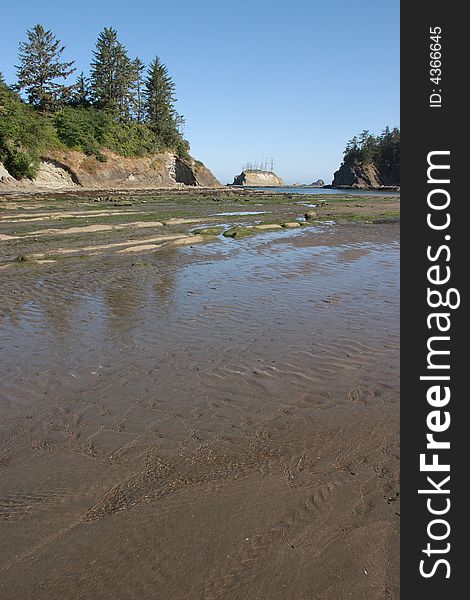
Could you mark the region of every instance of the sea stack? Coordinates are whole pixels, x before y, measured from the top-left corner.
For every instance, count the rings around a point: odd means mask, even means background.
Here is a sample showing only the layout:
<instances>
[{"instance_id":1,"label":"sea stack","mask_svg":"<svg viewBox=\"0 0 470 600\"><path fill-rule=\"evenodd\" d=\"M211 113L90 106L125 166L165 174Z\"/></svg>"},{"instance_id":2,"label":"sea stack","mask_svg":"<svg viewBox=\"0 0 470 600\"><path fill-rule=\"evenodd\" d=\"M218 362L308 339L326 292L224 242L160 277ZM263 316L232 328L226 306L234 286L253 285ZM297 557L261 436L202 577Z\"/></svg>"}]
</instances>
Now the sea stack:
<instances>
[{"instance_id":1,"label":"sea stack","mask_svg":"<svg viewBox=\"0 0 470 600\"><path fill-rule=\"evenodd\" d=\"M239 175L234 177L233 185L261 187L277 187L283 185L283 180L272 171L258 170L252 169L254 170L244 170Z\"/></svg>"}]
</instances>

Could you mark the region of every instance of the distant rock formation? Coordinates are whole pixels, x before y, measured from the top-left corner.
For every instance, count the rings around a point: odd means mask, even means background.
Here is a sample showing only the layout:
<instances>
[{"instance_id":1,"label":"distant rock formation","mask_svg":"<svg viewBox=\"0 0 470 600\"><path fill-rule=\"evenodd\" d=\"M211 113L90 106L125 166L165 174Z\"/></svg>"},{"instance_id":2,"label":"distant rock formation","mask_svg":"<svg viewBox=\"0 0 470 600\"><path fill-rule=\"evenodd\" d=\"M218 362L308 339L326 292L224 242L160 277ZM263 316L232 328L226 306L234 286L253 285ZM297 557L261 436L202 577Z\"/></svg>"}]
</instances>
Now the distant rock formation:
<instances>
[{"instance_id":1,"label":"distant rock formation","mask_svg":"<svg viewBox=\"0 0 470 600\"><path fill-rule=\"evenodd\" d=\"M70 151L63 153L56 153L52 156L43 157L37 175L34 180L23 179L18 181L10 175L4 166L0 164L0 190L13 188L24 189L71 189L79 187L102 189L112 188L133 189L188 186L217 187L221 185L211 172L199 161L182 159L170 152L136 158L130 158L119 156L108 151L103 151L101 161L94 156L88 156L79 152Z\"/></svg>"},{"instance_id":2,"label":"distant rock formation","mask_svg":"<svg viewBox=\"0 0 470 600\"><path fill-rule=\"evenodd\" d=\"M272 171L252 170L244 170L239 175L234 177L233 185L263 187L277 187L283 185L283 180Z\"/></svg>"},{"instance_id":3,"label":"distant rock formation","mask_svg":"<svg viewBox=\"0 0 470 600\"><path fill-rule=\"evenodd\" d=\"M322 179L319 179L311 183L309 187L322 187L326 184L325 183Z\"/></svg>"},{"instance_id":4,"label":"distant rock formation","mask_svg":"<svg viewBox=\"0 0 470 600\"><path fill-rule=\"evenodd\" d=\"M342 187L362 189L377 189L385 187L400 187L400 182L399 171L391 166L379 165L372 163L364 165L359 164L351 165L343 163L339 169L335 172L331 187Z\"/></svg>"}]
</instances>

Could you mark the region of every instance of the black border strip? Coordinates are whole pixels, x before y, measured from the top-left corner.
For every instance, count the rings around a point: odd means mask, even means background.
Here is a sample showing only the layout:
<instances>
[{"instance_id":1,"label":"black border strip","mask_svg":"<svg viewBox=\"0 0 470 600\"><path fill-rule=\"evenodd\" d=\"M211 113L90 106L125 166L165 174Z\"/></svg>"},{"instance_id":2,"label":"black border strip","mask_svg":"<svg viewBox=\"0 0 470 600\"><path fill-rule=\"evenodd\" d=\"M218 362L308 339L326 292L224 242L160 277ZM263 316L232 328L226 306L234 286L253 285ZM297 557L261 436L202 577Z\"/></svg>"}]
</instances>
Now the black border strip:
<instances>
[{"instance_id":1,"label":"black border strip","mask_svg":"<svg viewBox=\"0 0 470 600\"><path fill-rule=\"evenodd\" d=\"M402 451L401 568L401 599L460 599L470 570L466 563L465 539L468 528L464 513L466 506L468 439L470 440L469 395L464 386L468 352L467 346L466 299L468 295L470 226L467 195L463 190L463 178L470 169L463 146L467 138L468 120L465 109L469 51L467 45L470 35L463 14L464 5L460 3L429 1L401 3L401 358L401 429ZM430 29L441 28L441 79L431 83L430 78L439 72L429 73L432 66ZM441 306L434 309L428 305L428 288L440 291L444 296L451 287L458 291L450 295L453 303L460 297L460 306L454 309ZM432 439L450 443L450 449L428 450L426 434L434 432L429 427L444 427L449 417L450 425ZM450 466L450 472L420 470L420 454L426 454L425 462L429 464L433 459ZM448 332L438 331L437 318L426 319L436 312L449 314L439 321L441 326L450 323ZM429 162L451 165L450 170L434 169L427 175ZM428 342L433 349L449 350L450 354L428 355ZM420 380L420 376L449 376L449 380ZM429 213L432 225L443 225L450 218L449 227L434 230L427 222ZM445 205L448 197L449 205L441 210L430 208L428 202ZM450 273L448 283L430 283L429 277L441 280ZM419 489L437 491L437 487L450 493L418 493ZM447 386L450 392L450 400L440 402ZM449 336L448 340L429 340L434 336ZM450 153L428 155L436 150ZM441 515L431 514L430 510L443 511ZM432 540L428 532L443 539ZM431 301L439 300L435 293ZM437 385L433 393L427 391Z\"/></svg>"}]
</instances>

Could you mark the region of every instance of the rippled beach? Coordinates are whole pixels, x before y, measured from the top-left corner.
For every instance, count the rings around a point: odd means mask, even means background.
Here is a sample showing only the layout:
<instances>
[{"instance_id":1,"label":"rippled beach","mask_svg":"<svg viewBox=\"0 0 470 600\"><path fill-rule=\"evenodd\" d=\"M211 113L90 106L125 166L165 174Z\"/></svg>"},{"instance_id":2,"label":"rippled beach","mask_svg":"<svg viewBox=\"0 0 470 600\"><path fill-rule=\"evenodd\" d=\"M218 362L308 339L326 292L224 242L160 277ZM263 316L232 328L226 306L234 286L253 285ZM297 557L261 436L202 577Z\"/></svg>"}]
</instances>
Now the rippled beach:
<instances>
[{"instance_id":1,"label":"rippled beach","mask_svg":"<svg viewBox=\"0 0 470 600\"><path fill-rule=\"evenodd\" d=\"M82 250L99 245L95 232L74 243L73 233L50 234L40 215L32 230L7 228L6 268L1 271L3 296L1 311L2 397L0 404L0 597L12 599L40 598L279 599L398 598L399 450L399 227L397 222L348 222L326 214L309 226L265 232L240 240L220 236L183 244L164 243L155 250L142 241L143 229L112 231L115 251ZM258 197L242 205L210 206L192 222L214 224L205 215L256 220L285 212L292 219L302 206L258 206ZM53 248L83 248L63 261ZM13 260L26 247L28 260ZM120 252L136 243L141 252ZM172 222L188 233L193 225ZM144 230L149 239L158 233Z\"/></svg>"}]
</instances>

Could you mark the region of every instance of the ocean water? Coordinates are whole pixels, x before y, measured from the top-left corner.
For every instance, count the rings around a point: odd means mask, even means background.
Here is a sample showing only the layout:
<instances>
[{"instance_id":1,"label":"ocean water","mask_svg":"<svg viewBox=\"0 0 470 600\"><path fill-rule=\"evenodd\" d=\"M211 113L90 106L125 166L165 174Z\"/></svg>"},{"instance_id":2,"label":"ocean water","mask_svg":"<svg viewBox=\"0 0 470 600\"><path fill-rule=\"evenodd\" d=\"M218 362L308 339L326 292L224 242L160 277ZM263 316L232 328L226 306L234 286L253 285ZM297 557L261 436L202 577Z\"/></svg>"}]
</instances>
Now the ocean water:
<instances>
[{"instance_id":1,"label":"ocean water","mask_svg":"<svg viewBox=\"0 0 470 600\"><path fill-rule=\"evenodd\" d=\"M246 186L246 189L257 190L263 190L272 191L278 193L282 193L312 195L332 195L373 196L394 196L399 195L399 192L394 191L368 190L346 189L321 188L315 187L293 187L289 186L281 187L254 187Z\"/></svg>"}]
</instances>

